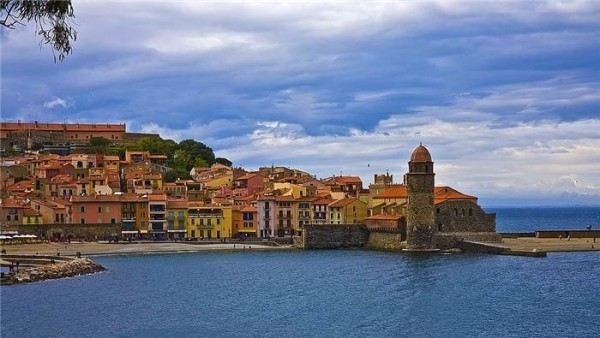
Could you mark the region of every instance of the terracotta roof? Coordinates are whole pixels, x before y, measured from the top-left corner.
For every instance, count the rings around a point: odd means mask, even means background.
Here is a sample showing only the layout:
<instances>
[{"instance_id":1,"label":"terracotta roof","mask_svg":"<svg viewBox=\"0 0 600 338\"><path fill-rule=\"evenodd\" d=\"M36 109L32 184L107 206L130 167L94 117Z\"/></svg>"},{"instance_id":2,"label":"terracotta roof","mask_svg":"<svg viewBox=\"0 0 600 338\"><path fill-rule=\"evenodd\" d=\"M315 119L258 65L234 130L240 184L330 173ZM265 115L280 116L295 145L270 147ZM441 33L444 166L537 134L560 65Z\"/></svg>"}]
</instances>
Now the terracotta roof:
<instances>
[{"instance_id":1,"label":"terracotta roof","mask_svg":"<svg viewBox=\"0 0 600 338\"><path fill-rule=\"evenodd\" d=\"M51 200L42 199L38 200L32 200L33 203L42 205L55 209L64 209L66 206L66 204L69 204L68 201L62 200Z\"/></svg>"},{"instance_id":2,"label":"terracotta roof","mask_svg":"<svg viewBox=\"0 0 600 338\"><path fill-rule=\"evenodd\" d=\"M167 208L170 209L187 209L189 204L190 203L186 200L180 199L170 199L172 200L167 200Z\"/></svg>"},{"instance_id":3,"label":"terracotta roof","mask_svg":"<svg viewBox=\"0 0 600 338\"><path fill-rule=\"evenodd\" d=\"M9 199L2 199L0 202L0 207L7 208L27 208L29 207L29 203L25 200L12 198L7 198Z\"/></svg>"},{"instance_id":4,"label":"terracotta roof","mask_svg":"<svg viewBox=\"0 0 600 338\"><path fill-rule=\"evenodd\" d=\"M125 193L119 196L121 196L121 201L124 202L143 202L148 200L147 195L146 197L132 193Z\"/></svg>"},{"instance_id":5,"label":"terracotta roof","mask_svg":"<svg viewBox=\"0 0 600 338\"><path fill-rule=\"evenodd\" d=\"M385 188L382 192L377 195L372 198L374 199L379 199L400 198L407 198L407 193L406 186L402 185L404 186L398 186Z\"/></svg>"},{"instance_id":6,"label":"terracotta roof","mask_svg":"<svg viewBox=\"0 0 600 338\"><path fill-rule=\"evenodd\" d=\"M434 200L435 204L437 204L447 200L472 200L475 202L477 201L477 197L472 196L464 194L450 187L446 186L441 186L439 187L435 187L434 194Z\"/></svg>"},{"instance_id":7,"label":"terracotta roof","mask_svg":"<svg viewBox=\"0 0 600 338\"><path fill-rule=\"evenodd\" d=\"M34 188L34 182L30 180L24 180L14 183L14 184L7 187L7 191L12 191L10 192L19 191L23 191Z\"/></svg>"},{"instance_id":8,"label":"terracotta roof","mask_svg":"<svg viewBox=\"0 0 600 338\"><path fill-rule=\"evenodd\" d=\"M167 199L167 198L166 194L162 193L157 193L159 194L149 194L148 197L149 201L166 201Z\"/></svg>"},{"instance_id":9,"label":"terracotta roof","mask_svg":"<svg viewBox=\"0 0 600 338\"><path fill-rule=\"evenodd\" d=\"M312 201L313 204L325 204L329 205L330 203L334 201L331 197L321 197L323 198L319 198Z\"/></svg>"},{"instance_id":10,"label":"terracotta roof","mask_svg":"<svg viewBox=\"0 0 600 338\"><path fill-rule=\"evenodd\" d=\"M60 174L55 176L50 180L51 183L58 184L71 184L75 182L75 179L70 175L64 174Z\"/></svg>"},{"instance_id":11,"label":"terracotta roof","mask_svg":"<svg viewBox=\"0 0 600 338\"><path fill-rule=\"evenodd\" d=\"M353 198L344 198L335 201L329 204L329 207L344 207L351 204L357 200Z\"/></svg>"},{"instance_id":12,"label":"terracotta roof","mask_svg":"<svg viewBox=\"0 0 600 338\"><path fill-rule=\"evenodd\" d=\"M246 206L242 208L241 207L240 212L257 212L257 208L252 206Z\"/></svg>"},{"instance_id":13,"label":"terracotta roof","mask_svg":"<svg viewBox=\"0 0 600 338\"><path fill-rule=\"evenodd\" d=\"M415 148L411 155L410 161L413 162L432 162L432 159L430 153L426 147L425 148L422 144Z\"/></svg>"},{"instance_id":14,"label":"terracotta roof","mask_svg":"<svg viewBox=\"0 0 600 338\"><path fill-rule=\"evenodd\" d=\"M275 197L275 201L283 202L288 201L294 201L297 199L293 197L295 196L290 195L287 195L283 196L277 196Z\"/></svg>"},{"instance_id":15,"label":"terracotta roof","mask_svg":"<svg viewBox=\"0 0 600 338\"><path fill-rule=\"evenodd\" d=\"M338 184L353 184L362 183L362 181L360 177L356 176L336 176L335 178L335 182Z\"/></svg>"}]
</instances>

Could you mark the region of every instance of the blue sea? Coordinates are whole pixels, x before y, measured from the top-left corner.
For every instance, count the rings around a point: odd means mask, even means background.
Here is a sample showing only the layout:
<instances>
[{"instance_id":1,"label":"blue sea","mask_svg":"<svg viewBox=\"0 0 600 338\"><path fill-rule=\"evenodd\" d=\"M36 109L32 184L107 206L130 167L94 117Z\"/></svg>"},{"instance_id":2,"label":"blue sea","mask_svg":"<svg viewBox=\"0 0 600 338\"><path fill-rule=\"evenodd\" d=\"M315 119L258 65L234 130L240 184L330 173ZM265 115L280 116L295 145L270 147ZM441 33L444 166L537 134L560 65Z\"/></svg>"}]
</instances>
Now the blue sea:
<instances>
[{"instance_id":1,"label":"blue sea","mask_svg":"<svg viewBox=\"0 0 600 338\"><path fill-rule=\"evenodd\" d=\"M600 253L554 253L545 258L463 254L441 255L414 255L358 250L335 250L329 251L245 252L214 252L187 254L96 257L109 270L93 275L1 288L1 337L404 337L598 337L600 330L600 295L598 285L600 274ZM520 211L504 213L497 209L499 219L512 220L510 226L500 231L532 230L521 225L537 224L536 217Z\"/></svg>"}]
</instances>

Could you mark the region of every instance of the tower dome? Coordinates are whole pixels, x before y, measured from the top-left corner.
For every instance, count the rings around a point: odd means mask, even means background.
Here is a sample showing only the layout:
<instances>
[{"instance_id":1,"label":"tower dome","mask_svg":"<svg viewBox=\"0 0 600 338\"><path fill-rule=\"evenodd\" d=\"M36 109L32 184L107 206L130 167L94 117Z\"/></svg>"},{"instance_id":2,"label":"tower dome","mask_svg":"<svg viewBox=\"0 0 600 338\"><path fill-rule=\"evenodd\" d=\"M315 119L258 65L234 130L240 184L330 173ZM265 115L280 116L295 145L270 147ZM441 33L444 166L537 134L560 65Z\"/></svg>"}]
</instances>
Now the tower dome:
<instances>
[{"instance_id":1,"label":"tower dome","mask_svg":"<svg viewBox=\"0 0 600 338\"><path fill-rule=\"evenodd\" d=\"M421 144L419 146L415 148L411 155L410 161L413 162L432 162L432 159L430 153L426 147Z\"/></svg>"}]
</instances>

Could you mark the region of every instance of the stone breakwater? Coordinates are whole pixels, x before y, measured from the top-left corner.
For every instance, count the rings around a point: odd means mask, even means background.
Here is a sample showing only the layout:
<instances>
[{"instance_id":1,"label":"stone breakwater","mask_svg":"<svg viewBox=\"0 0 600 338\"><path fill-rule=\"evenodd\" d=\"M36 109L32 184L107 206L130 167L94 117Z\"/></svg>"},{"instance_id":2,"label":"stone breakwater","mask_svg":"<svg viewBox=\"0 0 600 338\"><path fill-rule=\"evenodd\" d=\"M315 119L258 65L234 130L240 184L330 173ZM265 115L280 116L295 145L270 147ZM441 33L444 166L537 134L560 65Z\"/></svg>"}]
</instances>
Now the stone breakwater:
<instances>
[{"instance_id":1,"label":"stone breakwater","mask_svg":"<svg viewBox=\"0 0 600 338\"><path fill-rule=\"evenodd\" d=\"M106 269L88 258L73 258L65 259L65 257L56 257L58 260L51 258L46 262L29 267L24 267L14 272L6 274L2 280L2 284L7 285L13 284L34 282L51 279L56 279L77 276L99 272ZM13 258L9 261L19 261Z\"/></svg>"}]
</instances>

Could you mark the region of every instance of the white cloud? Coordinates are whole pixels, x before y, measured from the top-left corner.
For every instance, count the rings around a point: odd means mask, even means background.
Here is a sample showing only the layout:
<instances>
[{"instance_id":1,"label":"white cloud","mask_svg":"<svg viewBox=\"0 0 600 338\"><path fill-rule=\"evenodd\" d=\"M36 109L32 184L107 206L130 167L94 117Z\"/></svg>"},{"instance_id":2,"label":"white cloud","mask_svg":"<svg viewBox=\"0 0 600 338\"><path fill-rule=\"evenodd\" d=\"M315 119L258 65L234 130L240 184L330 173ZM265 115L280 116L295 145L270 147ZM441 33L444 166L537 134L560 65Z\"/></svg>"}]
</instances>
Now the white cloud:
<instances>
[{"instance_id":1,"label":"white cloud","mask_svg":"<svg viewBox=\"0 0 600 338\"><path fill-rule=\"evenodd\" d=\"M59 97L56 97L48 101L44 102L43 106L46 108L52 109L60 107L61 108L65 108L69 106L69 104L66 100Z\"/></svg>"}]
</instances>

